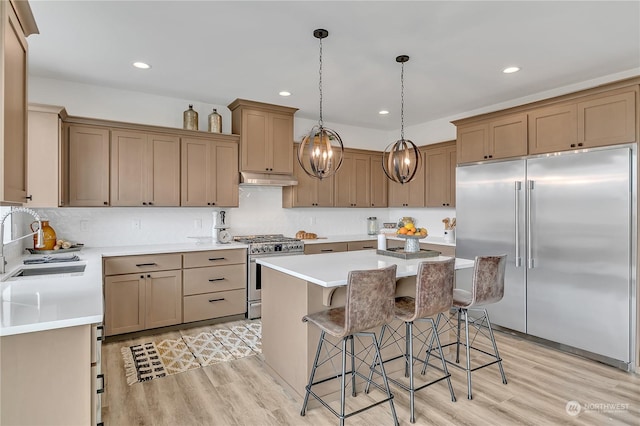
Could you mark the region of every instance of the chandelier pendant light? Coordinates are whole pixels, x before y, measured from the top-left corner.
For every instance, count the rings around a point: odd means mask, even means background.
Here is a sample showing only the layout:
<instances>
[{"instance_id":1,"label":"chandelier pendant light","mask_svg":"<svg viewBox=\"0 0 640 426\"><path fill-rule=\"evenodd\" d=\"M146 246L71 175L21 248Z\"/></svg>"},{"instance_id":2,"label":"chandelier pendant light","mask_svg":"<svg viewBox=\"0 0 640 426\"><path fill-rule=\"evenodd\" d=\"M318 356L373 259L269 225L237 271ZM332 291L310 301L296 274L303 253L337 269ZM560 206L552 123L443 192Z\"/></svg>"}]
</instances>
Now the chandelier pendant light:
<instances>
[{"instance_id":1,"label":"chandelier pendant light","mask_svg":"<svg viewBox=\"0 0 640 426\"><path fill-rule=\"evenodd\" d=\"M402 68L401 75L401 138L387 147L383 154L382 166L387 177L394 182L402 184L410 182L414 179L421 165L421 153L413 142L404 138L404 64L409 60L409 56L405 55L396 56L396 61L400 63Z\"/></svg>"},{"instance_id":2,"label":"chandelier pendant light","mask_svg":"<svg viewBox=\"0 0 640 426\"><path fill-rule=\"evenodd\" d=\"M312 35L319 39L320 49L319 86L320 100L318 124L312 127L308 134L304 136L299 146L298 153L298 161L304 172L310 176L321 180L331 176L340 168L343 158L343 143L337 132L325 127L323 123L322 94L322 40L328 36L328 31L323 29L316 29Z\"/></svg>"}]
</instances>

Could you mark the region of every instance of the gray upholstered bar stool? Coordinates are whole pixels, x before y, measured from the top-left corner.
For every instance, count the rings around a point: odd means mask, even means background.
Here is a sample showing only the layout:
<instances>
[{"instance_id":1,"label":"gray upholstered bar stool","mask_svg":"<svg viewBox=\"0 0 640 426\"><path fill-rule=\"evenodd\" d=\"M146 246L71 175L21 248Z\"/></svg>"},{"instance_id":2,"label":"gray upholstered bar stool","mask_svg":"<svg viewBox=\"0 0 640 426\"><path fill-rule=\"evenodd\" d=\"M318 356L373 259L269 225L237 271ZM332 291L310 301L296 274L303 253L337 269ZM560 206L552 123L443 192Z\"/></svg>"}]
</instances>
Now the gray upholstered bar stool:
<instances>
[{"instance_id":1,"label":"gray upholstered bar stool","mask_svg":"<svg viewBox=\"0 0 640 426\"><path fill-rule=\"evenodd\" d=\"M303 316L303 321L312 323L320 328L321 333L300 416L305 415L310 394L340 419L340 426L344 425L344 419L388 401L390 405L391 413L395 425L398 425L393 399L384 368L380 369L383 385L373 384L386 394L385 398L372 404L349 413L345 413L346 374L351 375L352 396L356 397L356 375L368 381L368 378L356 370L355 359L361 355L354 353L354 336L370 337L375 350L373 363L381 357L376 333L364 331L372 328L379 327L393 319L396 276L396 264L386 268L373 270L351 271L348 277L345 306ZM340 379L340 407L338 412L312 390L314 386L334 379ZM341 350L341 373L313 382L318 367L328 362L331 363L336 354L331 352L332 348ZM328 334L341 341L341 347L326 338ZM350 371L346 371L347 353L351 360ZM325 347L326 358L320 359L323 344ZM367 368L373 362L366 361ZM366 350L362 353L371 354L370 350ZM347 342L351 343L348 351ZM363 363L363 359L357 358Z\"/></svg>"},{"instance_id":2,"label":"gray upholstered bar stool","mask_svg":"<svg viewBox=\"0 0 640 426\"><path fill-rule=\"evenodd\" d=\"M457 312L457 322L456 341L445 345L443 347L456 345L456 354L455 363L447 359L447 363L467 371L468 399L472 399L472 381L471 376L472 372L497 363L499 368L503 383L507 384L506 378L487 311L483 306L501 301L504 294L504 281L506 262L506 255L498 256L478 256L475 260L471 292L461 289L453 289L453 307ZM485 336L491 343L493 347L493 353L488 352L481 348L472 346L479 334ZM446 315L442 313L438 315L436 326L440 326L441 320L445 320L448 325L440 329L440 333L453 329L448 311ZM490 360L479 365L471 366L471 350L482 356L487 356ZM460 345L465 345L466 367L460 366ZM465 331L465 342L461 344L461 330L462 316L464 317ZM469 319L469 311L477 311L480 315ZM470 344L470 325L475 329L473 340Z\"/></svg>"},{"instance_id":3,"label":"gray upholstered bar stool","mask_svg":"<svg viewBox=\"0 0 640 426\"><path fill-rule=\"evenodd\" d=\"M449 373L442 351L436 325L433 318L440 313L449 310L453 302L455 258L442 261L433 261L423 262L418 265L415 288L415 297L402 296L395 299L395 318L400 320L404 323L395 328L390 325L384 325L381 332L380 339L383 349L389 346L396 346L399 341L404 340L405 349L403 354L384 360L384 364L401 358L405 358L405 375L409 380L409 384L389 377L389 381L409 392L410 400L410 422L415 423L415 392L443 380L447 380L452 401L456 400ZM435 378L430 378L429 382L416 386L414 380L414 364L418 362L423 365L424 360L417 357L427 346L427 338L429 338L429 349L438 350L442 366L441 373ZM430 322L431 330L426 334L422 332L414 333L414 324L418 321ZM414 355L414 339L419 341L422 345L418 353ZM386 343L384 337L386 331L390 332ZM404 336L399 330L404 325ZM423 368L422 375L427 371ZM436 347L432 348L435 340ZM369 391L367 386L364 391Z\"/></svg>"}]
</instances>

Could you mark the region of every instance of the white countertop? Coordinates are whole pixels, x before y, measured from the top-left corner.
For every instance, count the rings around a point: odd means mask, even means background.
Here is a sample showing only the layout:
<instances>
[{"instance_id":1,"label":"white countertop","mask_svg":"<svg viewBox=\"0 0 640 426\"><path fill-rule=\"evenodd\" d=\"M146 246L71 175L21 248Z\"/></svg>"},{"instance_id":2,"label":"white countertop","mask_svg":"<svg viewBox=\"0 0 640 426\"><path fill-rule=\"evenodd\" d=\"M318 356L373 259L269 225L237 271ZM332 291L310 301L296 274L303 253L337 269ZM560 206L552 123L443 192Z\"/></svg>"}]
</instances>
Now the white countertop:
<instances>
[{"instance_id":1,"label":"white countertop","mask_svg":"<svg viewBox=\"0 0 640 426\"><path fill-rule=\"evenodd\" d=\"M397 265L397 277L415 276L417 272L417 265L424 261L450 259L444 256L406 260L389 256L378 255L375 250L359 250L361 251L342 252L321 254L269 257L255 259L259 264L324 287L335 287L347 284L348 272L352 270L362 270L382 268L395 264ZM466 259L456 258L455 268L460 269L473 267L475 261Z\"/></svg>"},{"instance_id":2,"label":"white countertop","mask_svg":"<svg viewBox=\"0 0 640 426\"><path fill-rule=\"evenodd\" d=\"M97 248L84 248L79 252L62 253L58 256L68 256L75 253L81 258L76 262L51 263L46 266L62 266L86 263L86 269L82 275L72 274L32 277L6 280L21 266L24 259L42 257L42 255L26 255L12 261L6 268L7 273L0 275L0 336L4 336L98 323L103 323L103 314L102 257L217 250L240 248L247 248L246 244L233 243L225 244L213 244L181 243L179 244L147 245Z\"/></svg>"},{"instance_id":3,"label":"white countertop","mask_svg":"<svg viewBox=\"0 0 640 426\"><path fill-rule=\"evenodd\" d=\"M318 239L303 239L305 245L310 244L335 243L338 242L363 241L370 240L372 241L377 240L377 235L357 234L351 235L325 236L320 235ZM419 240L422 243L426 243L454 247L456 246L455 242L445 242L443 237L436 237L428 236ZM387 237L388 239L403 240L388 232Z\"/></svg>"}]
</instances>

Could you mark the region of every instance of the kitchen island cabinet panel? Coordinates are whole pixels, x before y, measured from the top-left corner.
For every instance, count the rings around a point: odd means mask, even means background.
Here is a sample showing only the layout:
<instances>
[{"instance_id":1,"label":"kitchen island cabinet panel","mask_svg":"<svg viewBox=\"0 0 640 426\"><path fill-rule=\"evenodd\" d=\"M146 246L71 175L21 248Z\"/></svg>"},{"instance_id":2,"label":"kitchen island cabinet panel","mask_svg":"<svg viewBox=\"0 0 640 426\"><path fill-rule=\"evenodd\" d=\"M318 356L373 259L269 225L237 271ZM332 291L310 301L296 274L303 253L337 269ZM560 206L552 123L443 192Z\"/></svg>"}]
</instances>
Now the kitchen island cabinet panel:
<instances>
[{"instance_id":1,"label":"kitchen island cabinet panel","mask_svg":"<svg viewBox=\"0 0 640 426\"><path fill-rule=\"evenodd\" d=\"M65 125L64 128L67 138L69 161L68 167L69 185L69 205L73 207L103 207L109 205L109 129L91 126Z\"/></svg>"}]
</instances>

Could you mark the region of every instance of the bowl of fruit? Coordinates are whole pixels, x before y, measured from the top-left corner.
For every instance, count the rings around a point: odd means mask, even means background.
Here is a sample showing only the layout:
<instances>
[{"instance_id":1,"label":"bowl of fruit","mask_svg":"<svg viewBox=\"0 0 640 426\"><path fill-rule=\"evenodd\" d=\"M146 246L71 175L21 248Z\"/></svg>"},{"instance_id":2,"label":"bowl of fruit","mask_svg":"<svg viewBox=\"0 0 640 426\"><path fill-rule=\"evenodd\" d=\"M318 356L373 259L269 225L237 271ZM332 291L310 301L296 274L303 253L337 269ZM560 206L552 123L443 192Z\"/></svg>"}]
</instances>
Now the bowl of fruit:
<instances>
[{"instance_id":1,"label":"bowl of fruit","mask_svg":"<svg viewBox=\"0 0 640 426\"><path fill-rule=\"evenodd\" d=\"M398 228L396 232L396 236L405 239L405 246L404 250L408 253L415 253L420 251L419 239L424 238L428 235L426 228L416 228L413 222L407 222L402 225L404 226Z\"/></svg>"}]
</instances>

